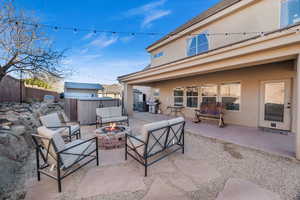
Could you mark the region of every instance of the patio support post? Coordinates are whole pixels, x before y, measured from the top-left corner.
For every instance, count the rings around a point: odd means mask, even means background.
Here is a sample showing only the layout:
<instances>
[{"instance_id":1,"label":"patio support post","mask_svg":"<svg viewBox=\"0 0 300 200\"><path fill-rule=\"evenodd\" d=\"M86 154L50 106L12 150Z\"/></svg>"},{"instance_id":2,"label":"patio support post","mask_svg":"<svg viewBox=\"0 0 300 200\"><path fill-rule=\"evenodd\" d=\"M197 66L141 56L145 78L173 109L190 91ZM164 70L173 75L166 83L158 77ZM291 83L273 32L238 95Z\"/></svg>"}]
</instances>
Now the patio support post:
<instances>
[{"instance_id":1,"label":"patio support post","mask_svg":"<svg viewBox=\"0 0 300 200\"><path fill-rule=\"evenodd\" d=\"M297 62L296 73L296 91L295 89L296 93L295 95L297 95L296 99L296 107L297 111L296 118L295 123L296 121L296 157L299 161L300 159L300 54L298 54Z\"/></svg>"},{"instance_id":2,"label":"patio support post","mask_svg":"<svg viewBox=\"0 0 300 200\"><path fill-rule=\"evenodd\" d=\"M133 85L130 85L126 83L123 83L124 87L123 101L124 103L123 102L124 108L124 110L127 115L132 115L133 113Z\"/></svg>"}]
</instances>

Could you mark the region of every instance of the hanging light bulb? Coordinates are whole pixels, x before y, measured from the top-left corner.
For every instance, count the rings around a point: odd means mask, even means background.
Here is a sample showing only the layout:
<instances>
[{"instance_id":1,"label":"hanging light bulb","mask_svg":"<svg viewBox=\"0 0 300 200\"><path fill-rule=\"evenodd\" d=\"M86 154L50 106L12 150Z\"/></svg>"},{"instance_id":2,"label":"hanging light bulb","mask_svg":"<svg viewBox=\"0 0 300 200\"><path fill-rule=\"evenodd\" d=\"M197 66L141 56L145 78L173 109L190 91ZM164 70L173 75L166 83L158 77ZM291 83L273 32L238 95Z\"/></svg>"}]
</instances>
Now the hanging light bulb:
<instances>
[{"instance_id":1,"label":"hanging light bulb","mask_svg":"<svg viewBox=\"0 0 300 200\"><path fill-rule=\"evenodd\" d=\"M78 31L78 29L76 28L73 29L74 34L76 34Z\"/></svg>"},{"instance_id":2,"label":"hanging light bulb","mask_svg":"<svg viewBox=\"0 0 300 200\"><path fill-rule=\"evenodd\" d=\"M55 26L53 27L54 31L57 31L59 29L57 28L59 27Z\"/></svg>"}]
</instances>

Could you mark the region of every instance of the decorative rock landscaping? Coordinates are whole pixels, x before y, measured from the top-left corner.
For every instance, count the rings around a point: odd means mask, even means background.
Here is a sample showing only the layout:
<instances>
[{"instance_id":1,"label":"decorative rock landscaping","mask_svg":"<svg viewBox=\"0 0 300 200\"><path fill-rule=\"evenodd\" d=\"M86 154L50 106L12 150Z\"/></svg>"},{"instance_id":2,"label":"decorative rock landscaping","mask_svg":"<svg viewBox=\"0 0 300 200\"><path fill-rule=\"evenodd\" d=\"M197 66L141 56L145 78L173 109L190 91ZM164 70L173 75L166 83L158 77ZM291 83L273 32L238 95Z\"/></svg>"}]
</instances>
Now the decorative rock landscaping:
<instances>
[{"instance_id":1,"label":"decorative rock landscaping","mask_svg":"<svg viewBox=\"0 0 300 200\"><path fill-rule=\"evenodd\" d=\"M63 109L61 104L35 103L29 104L25 103L21 104L17 103L1 103L0 106L0 177L0 199L18 199L25 196L25 191L23 191L24 175L23 168L25 164L33 146L30 134L35 133L36 129L39 125L38 117L41 115L58 110Z\"/></svg>"}]
</instances>

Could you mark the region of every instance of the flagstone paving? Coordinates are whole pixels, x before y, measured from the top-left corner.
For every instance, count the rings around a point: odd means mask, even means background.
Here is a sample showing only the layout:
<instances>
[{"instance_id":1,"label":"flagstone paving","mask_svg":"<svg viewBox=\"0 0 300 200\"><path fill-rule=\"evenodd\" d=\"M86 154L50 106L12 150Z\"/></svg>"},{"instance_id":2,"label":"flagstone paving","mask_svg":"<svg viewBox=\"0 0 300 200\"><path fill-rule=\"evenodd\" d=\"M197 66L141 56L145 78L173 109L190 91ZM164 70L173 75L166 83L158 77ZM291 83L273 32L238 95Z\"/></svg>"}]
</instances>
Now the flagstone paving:
<instances>
[{"instance_id":1,"label":"flagstone paving","mask_svg":"<svg viewBox=\"0 0 300 200\"><path fill-rule=\"evenodd\" d=\"M189 199L185 193L174 187L173 187L164 180L161 178L159 177L155 179L146 195L145 196L142 200L168 200L166 199L175 200L189 200Z\"/></svg>"},{"instance_id":2,"label":"flagstone paving","mask_svg":"<svg viewBox=\"0 0 300 200\"><path fill-rule=\"evenodd\" d=\"M216 200L280 200L280 199L279 195L264 189L263 189L257 185L252 183L251 182L239 179L229 179L226 183L226 184L223 191L219 194Z\"/></svg>"},{"instance_id":3,"label":"flagstone paving","mask_svg":"<svg viewBox=\"0 0 300 200\"><path fill-rule=\"evenodd\" d=\"M139 174L134 168L127 166L112 166L110 167L98 168L94 168L88 171L84 177L79 185L79 188L77 193L78 197L83 198L99 195L106 195L115 193L126 192L133 192L141 190L146 190L146 187L143 181L144 177Z\"/></svg>"},{"instance_id":4,"label":"flagstone paving","mask_svg":"<svg viewBox=\"0 0 300 200\"><path fill-rule=\"evenodd\" d=\"M57 193L57 183L53 180L42 175L42 180L38 183L35 173L30 174L26 185L27 189L26 200L38 200L42 199L53 200L128 200L145 200L158 199L185 200L189 199L194 200L198 199L209 200L272 200L297 200L297 196L300 188L300 166L299 162L293 161L277 156L247 148L222 142L186 132L186 149L185 154L178 152L154 164L148 168L148 176L144 177L144 167L129 157L127 161L124 160L124 149L100 151L100 166L97 167L95 163L91 163L73 174L62 181L62 193ZM83 127L83 136L87 137L96 127ZM134 130L138 131L142 123L135 119L134 123L131 121ZM32 163L32 169L35 166L33 158Z\"/></svg>"}]
</instances>

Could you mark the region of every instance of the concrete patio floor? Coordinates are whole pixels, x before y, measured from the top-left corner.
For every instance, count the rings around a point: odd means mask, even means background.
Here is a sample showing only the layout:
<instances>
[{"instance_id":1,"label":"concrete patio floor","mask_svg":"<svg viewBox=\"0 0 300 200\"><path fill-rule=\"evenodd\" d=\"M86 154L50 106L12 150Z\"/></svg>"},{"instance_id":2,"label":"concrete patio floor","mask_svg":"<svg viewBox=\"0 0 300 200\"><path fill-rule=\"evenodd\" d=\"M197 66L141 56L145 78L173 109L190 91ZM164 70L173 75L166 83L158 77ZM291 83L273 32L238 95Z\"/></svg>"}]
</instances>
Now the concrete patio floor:
<instances>
[{"instance_id":1,"label":"concrete patio floor","mask_svg":"<svg viewBox=\"0 0 300 200\"><path fill-rule=\"evenodd\" d=\"M208 137L214 138L244 146L280 155L295 158L295 140L293 132L286 135L278 132L274 133L260 129L256 128L234 125L228 125L224 128L218 128L215 122L207 121L200 123L195 123L190 120L186 119L186 130L193 134L197 134ZM147 123L167 119L174 118L174 116L170 116L157 114L153 114L141 112L134 112L132 119L133 125L135 121L142 121Z\"/></svg>"},{"instance_id":2,"label":"concrete patio floor","mask_svg":"<svg viewBox=\"0 0 300 200\"><path fill-rule=\"evenodd\" d=\"M155 164L149 168L148 177L143 176L143 167L132 159L124 160L124 149L106 150L100 150L100 167L92 163L63 180L62 185L63 193L57 193L57 183L48 177L42 176L42 180L38 182L34 171L35 163L34 154L27 167L28 178L26 182L26 200L38 200L42 199L53 200L101 200L132 200L163 200L167 199L176 200L266 200L287 200L296 199L299 194L300 182L300 165L297 161L261 151L255 150L238 145L204 136L200 133L192 130L214 130L223 131L214 134L229 134L234 127L230 126L220 130L213 124L194 124L188 121L186 131L185 143L186 150L184 155L178 152ZM130 120L130 125L134 134L138 134L143 124L170 117L161 115L153 115L146 113L135 113ZM91 137L96 126L83 126L82 131L83 137ZM199 129L203 126L209 127L205 129ZM282 137L275 134L274 136Z\"/></svg>"}]
</instances>

